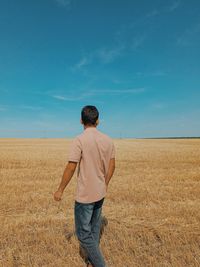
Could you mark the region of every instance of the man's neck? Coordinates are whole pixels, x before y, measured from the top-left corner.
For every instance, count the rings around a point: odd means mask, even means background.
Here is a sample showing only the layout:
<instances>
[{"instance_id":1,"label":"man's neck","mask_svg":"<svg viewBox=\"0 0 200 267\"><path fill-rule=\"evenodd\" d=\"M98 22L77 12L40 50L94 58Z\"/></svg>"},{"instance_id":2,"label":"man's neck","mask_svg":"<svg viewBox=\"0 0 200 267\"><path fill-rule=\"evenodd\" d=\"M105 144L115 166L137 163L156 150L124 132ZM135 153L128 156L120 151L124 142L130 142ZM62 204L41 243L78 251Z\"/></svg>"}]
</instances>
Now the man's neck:
<instances>
[{"instance_id":1,"label":"man's neck","mask_svg":"<svg viewBox=\"0 0 200 267\"><path fill-rule=\"evenodd\" d=\"M96 126L85 126L84 124L84 130L88 128L96 128Z\"/></svg>"}]
</instances>

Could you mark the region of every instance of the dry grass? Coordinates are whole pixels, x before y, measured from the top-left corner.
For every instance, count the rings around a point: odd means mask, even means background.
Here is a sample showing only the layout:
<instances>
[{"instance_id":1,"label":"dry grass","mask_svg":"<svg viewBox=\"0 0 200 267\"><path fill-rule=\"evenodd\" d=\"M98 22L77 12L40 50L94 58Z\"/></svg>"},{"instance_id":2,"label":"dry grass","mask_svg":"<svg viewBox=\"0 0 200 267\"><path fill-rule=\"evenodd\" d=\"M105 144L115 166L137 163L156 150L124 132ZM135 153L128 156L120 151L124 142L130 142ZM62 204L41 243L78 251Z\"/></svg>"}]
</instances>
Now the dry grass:
<instances>
[{"instance_id":1,"label":"dry grass","mask_svg":"<svg viewBox=\"0 0 200 267\"><path fill-rule=\"evenodd\" d=\"M156 267L173 266L200 266L200 140L136 140L114 140L116 147L116 171L110 183L106 198L104 202L103 213L108 218L108 225L101 240L101 247L109 267L118 267L151 266ZM0 265L8 267L26 266L82 267L83 262L78 253L79 246L75 235L69 241L67 237L74 229L74 216L73 211L76 176L72 179L65 192L61 203L53 201L53 194L59 183L67 160L67 151L70 140L62 139L0 139L0 185L1 191L0 218L1 222L0 233Z\"/></svg>"}]
</instances>

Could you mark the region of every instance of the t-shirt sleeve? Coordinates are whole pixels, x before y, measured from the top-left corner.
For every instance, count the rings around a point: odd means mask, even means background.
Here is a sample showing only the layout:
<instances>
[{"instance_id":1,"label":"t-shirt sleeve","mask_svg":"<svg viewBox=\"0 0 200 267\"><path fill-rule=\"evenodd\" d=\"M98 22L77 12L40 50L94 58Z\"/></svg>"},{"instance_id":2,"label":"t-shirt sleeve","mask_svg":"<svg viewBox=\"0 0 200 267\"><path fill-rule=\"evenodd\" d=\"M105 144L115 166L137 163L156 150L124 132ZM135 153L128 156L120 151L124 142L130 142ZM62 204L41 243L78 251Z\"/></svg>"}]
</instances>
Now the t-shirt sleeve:
<instances>
[{"instance_id":1,"label":"t-shirt sleeve","mask_svg":"<svg viewBox=\"0 0 200 267\"><path fill-rule=\"evenodd\" d=\"M76 162L80 162L82 152L81 143L80 141L77 137L73 139L70 145L69 150L68 157L68 161Z\"/></svg>"},{"instance_id":2,"label":"t-shirt sleeve","mask_svg":"<svg viewBox=\"0 0 200 267\"><path fill-rule=\"evenodd\" d=\"M111 158L115 158L116 152L114 143L112 141L112 147Z\"/></svg>"}]
</instances>

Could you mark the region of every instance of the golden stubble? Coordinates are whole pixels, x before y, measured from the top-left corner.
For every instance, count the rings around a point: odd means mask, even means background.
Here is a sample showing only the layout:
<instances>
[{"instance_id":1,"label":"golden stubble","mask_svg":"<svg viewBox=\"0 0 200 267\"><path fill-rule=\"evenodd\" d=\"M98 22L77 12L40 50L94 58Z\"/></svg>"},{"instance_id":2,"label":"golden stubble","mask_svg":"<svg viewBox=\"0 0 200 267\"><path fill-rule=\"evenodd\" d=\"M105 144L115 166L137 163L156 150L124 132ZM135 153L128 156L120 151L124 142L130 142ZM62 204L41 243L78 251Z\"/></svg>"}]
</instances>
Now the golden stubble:
<instances>
[{"instance_id":1,"label":"golden stubble","mask_svg":"<svg viewBox=\"0 0 200 267\"><path fill-rule=\"evenodd\" d=\"M101 240L101 248L109 267L125 267L144 266L161 267L176 266L181 267L200 266L200 139L160 139L156 140L128 139L114 139L116 150L116 169L114 175L111 179L103 207L103 213L109 221ZM25 266L48 266L61 267L84 266L83 262L79 255L79 243L74 233L74 197L76 185L76 172L65 191L61 202L54 201L53 194L60 182L67 160L70 139L0 139L0 220L1 224L0 231L0 266L10 267Z\"/></svg>"}]
</instances>

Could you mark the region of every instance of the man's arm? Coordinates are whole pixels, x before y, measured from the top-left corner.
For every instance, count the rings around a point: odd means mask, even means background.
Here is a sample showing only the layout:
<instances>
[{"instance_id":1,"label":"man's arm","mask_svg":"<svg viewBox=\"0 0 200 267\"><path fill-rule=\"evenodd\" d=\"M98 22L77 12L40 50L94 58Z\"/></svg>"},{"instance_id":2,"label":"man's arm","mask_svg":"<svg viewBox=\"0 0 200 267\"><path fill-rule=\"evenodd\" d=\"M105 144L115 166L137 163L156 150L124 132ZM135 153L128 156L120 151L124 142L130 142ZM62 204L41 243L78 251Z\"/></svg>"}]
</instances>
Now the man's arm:
<instances>
[{"instance_id":1,"label":"man's arm","mask_svg":"<svg viewBox=\"0 0 200 267\"><path fill-rule=\"evenodd\" d=\"M59 186L57 191L54 194L54 200L58 201L61 200L61 197L63 193L65 188L71 179L74 173L78 162L73 162L69 161L64 171L61 182Z\"/></svg>"},{"instance_id":2,"label":"man's arm","mask_svg":"<svg viewBox=\"0 0 200 267\"><path fill-rule=\"evenodd\" d=\"M113 175L115 168L115 158L111 158L109 164L109 166L107 174L105 178L105 181L107 187L108 185L110 180Z\"/></svg>"}]
</instances>

